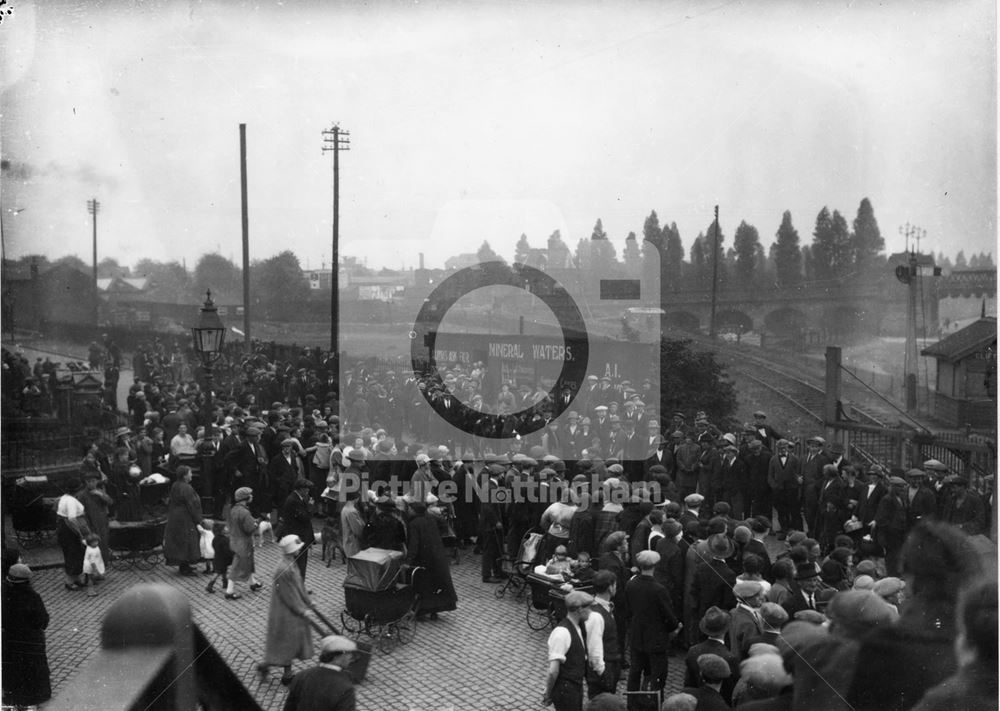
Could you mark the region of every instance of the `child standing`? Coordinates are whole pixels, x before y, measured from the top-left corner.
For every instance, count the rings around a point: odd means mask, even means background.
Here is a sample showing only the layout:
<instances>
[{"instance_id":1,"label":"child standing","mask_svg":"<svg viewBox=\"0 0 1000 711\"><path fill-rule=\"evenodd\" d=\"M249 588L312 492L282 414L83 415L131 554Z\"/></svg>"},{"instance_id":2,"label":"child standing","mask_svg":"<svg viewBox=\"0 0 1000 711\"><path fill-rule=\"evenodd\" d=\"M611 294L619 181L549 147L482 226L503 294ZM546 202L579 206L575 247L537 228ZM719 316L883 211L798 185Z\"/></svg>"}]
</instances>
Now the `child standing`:
<instances>
[{"instance_id":1,"label":"child standing","mask_svg":"<svg viewBox=\"0 0 1000 711\"><path fill-rule=\"evenodd\" d=\"M96 534L92 533L86 537L86 548L83 565L83 573L85 577L88 597L97 595L94 585L95 576L103 576L105 573L105 567L100 547L100 539Z\"/></svg>"},{"instance_id":2,"label":"child standing","mask_svg":"<svg viewBox=\"0 0 1000 711\"><path fill-rule=\"evenodd\" d=\"M214 523L210 520L206 519L198 525L200 537L199 545L201 554L205 564L205 568L204 572L208 574L213 572L213 567L212 563L215 555L213 546L214 534L213 529Z\"/></svg>"},{"instance_id":3,"label":"child standing","mask_svg":"<svg viewBox=\"0 0 1000 711\"><path fill-rule=\"evenodd\" d=\"M223 589L228 585L227 571L233 559L233 553L230 546L228 530L224 523L218 522L213 525L213 538L212 542L213 552L212 561L214 576L205 588L208 593L213 593L216 580L221 576Z\"/></svg>"}]
</instances>

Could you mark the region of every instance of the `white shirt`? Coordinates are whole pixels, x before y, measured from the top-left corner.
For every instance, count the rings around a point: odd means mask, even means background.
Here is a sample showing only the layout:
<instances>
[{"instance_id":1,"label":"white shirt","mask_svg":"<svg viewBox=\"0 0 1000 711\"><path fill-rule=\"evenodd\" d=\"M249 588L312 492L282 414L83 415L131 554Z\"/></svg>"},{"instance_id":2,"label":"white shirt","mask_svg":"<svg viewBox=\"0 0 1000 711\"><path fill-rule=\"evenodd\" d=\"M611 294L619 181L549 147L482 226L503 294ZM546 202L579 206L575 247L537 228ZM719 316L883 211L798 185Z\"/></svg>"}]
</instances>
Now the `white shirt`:
<instances>
[{"instance_id":1,"label":"white shirt","mask_svg":"<svg viewBox=\"0 0 1000 711\"><path fill-rule=\"evenodd\" d=\"M598 614L591 614L585 623L587 656L592 669L599 674L604 672L603 647L603 618ZM548 641L548 661L558 661L564 663L572 641L568 630L560 624L551 632ZM580 634L578 625L573 624L576 634ZM594 622L595 617L599 620L598 624Z\"/></svg>"},{"instance_id":2,"label":"white shirt","mask_svg":"<svg viewBox=\"0 0 1000 711\"><path fill-rule=\"evenodd\" d=\"M57 515L69 519L74 519L85 515L85 511L83 504L73 496L69 494L65 494L58 500L57 507Z\"/></svg>"}]
</instances>

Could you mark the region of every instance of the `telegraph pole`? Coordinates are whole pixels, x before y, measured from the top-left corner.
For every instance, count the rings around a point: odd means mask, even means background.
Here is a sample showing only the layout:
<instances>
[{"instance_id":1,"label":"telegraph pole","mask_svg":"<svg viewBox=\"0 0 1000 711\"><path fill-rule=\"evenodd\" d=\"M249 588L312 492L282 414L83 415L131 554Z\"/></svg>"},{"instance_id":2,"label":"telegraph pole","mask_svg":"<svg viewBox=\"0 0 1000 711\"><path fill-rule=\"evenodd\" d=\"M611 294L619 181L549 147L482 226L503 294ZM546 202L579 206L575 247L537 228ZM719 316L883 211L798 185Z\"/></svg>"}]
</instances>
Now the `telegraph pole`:
<instances>
[{"instance_id":1,"label":"telegraph pole","mask_svg":"<svg viewBox=\"0 0 1000 711\"><path fill-rule=\"evenodd\" d=\"M719 208L717 204L714 209L714 213L715 217L714 222L713 273L711 299L710 326L710 337L714 340L716 337L716 307L717 299L719 242Z\"/></svg>"},{"instance_id":2,"label":"telegraph pole","mask_svg":"<svg viewBox=\"0 0 1000 711\"><path fill-rule=\"evenodd\" d=\"M94 322L95 326L99 325L99 307L98 274L97 247L97 217L100 207L100 203L95 198L87 201L88 213L92 216L93 246L92 268L93 272L93 283L94 295L93 308Z\"/></svg>"},{"instance_id":3,"label":"telegraph pole","mask_svg":"<svg viewBox=\"0 0 1000 711\"><path fill-rule=\"evenodd\" d=\"M244 347L247 355L251 354L250 300L250 270L248 220L247 158L246 153L246 124L240 123L239 128L240 151L241 191L241 215L243 298L244 310Z\"/></svg>"},{"instance_id":4,"label":"telegraph pole","mask_svg":"<svg viewBox=\"0 0 1000 711\"><path fill-rule=\"evenodd\" d=\"M349 150L350 142L350 132L339 128L339 124L334 123L332 127L322 131L323 141L322 152L333 151L333 212L331 278L331 317L330 348L335 372L339 381L340 374L339 331L339 152L343 150Z\"/></svg>"},{"instance_id":5,"label":"telegraph pole","mask_svg":"<svg viewBox=\"0 0 1000 711\"><path fill-rule=\"evenodd\" d=\"M919 289L920 269L916 252L909 248L911 237L918 246L920 240L927 235L925 230L907 223L898 229L904 236L909 253L908 264L896 266L896 277L908 287L907 331L904 358L904 377L906 409L911 412L917 409L916 389L918 376L918 362L916 336L918 288Z\"/></svg>"}]
</instances>

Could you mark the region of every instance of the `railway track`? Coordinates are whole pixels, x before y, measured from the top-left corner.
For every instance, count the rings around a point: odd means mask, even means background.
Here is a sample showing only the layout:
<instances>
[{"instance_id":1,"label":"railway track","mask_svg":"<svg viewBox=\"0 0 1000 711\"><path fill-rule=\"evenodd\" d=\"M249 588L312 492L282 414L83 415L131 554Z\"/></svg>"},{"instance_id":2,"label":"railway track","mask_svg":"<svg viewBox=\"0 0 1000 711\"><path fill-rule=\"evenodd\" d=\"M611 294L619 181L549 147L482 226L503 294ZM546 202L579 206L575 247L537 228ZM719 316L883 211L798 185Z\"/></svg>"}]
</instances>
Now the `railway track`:
<instances>
[{"instance_id":1,"label":"railway track","mask_svg":"<svg viewBox=\"0 0 1000 711\"><path fill-rule=\"evenodd\" d=\"M722 341L714 342L703 336L697 336L692 339L703 347L714 351L721 362L727 366L728 371L765 389L800 412L811 425L824 423L825 388L822 383L818 384L816 375L809 373L810 366L806 364L785 364L739 349ZM850 414L850 419L861 424L876 427L885 427L888 414L868 407L868 403L862 407L842 395L842 401ZM844 390L853 393L856 389L849 383L844 383Z\"/></svg>"}]
</instances>

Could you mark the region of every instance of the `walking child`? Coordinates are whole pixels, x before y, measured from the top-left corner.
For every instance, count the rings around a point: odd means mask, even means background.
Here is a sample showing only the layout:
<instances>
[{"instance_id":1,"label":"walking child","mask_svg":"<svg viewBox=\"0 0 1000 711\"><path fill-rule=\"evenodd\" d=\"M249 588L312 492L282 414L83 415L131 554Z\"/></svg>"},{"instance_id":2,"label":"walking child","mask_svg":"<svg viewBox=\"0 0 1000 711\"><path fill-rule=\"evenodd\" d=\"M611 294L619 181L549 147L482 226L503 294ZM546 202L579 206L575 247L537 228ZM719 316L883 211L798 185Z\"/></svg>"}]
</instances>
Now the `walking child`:
<instances>
[{"instance_id":1,"label":"walking child","mask_svg":"<svg viewBox=\"0 0 1000 711\"><path fill-rule=\"evenodd\" d=\"M224 523L217 522L213 524L213 538L212 542L213 552L212 564L215 575L205 588L208 593L214 593L216 580L221 576L223 589L227 587L228 583L227 572L233 558L233 554L230 547L228 530Z\"/></svg>"}]
</instances>

